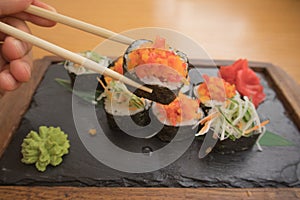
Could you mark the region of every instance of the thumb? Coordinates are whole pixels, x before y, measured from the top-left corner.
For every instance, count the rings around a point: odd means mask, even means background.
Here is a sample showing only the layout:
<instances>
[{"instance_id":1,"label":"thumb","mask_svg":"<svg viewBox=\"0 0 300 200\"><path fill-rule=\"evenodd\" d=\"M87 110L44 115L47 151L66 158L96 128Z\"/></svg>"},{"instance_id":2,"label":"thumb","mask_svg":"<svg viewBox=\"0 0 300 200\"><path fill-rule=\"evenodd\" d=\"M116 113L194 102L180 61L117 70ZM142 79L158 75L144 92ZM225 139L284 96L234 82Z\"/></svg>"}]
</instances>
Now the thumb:
<instances>
[{"instance_id":1,"label":"thumb","mask_svg":"<svg viewBox=\"0 0 300 200\"><path fill-rule=\"evenodd\" d=\"M4 15L8 15L17 13L25 10L33 1L34 0L0 0L0 16Z\"/></svg>"}]
</instances>

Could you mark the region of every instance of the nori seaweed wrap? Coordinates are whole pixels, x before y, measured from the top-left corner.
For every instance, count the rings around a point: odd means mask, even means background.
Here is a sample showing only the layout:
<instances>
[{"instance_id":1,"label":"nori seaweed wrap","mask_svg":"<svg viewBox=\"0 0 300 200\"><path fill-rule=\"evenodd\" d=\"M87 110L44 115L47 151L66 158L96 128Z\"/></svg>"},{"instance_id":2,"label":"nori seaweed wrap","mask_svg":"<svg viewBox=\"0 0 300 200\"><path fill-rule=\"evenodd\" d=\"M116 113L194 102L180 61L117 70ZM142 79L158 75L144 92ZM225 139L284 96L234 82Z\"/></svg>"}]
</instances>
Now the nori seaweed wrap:
<instances>
[{"instance_id":1,"label":"nori seaweed wrap","mask_svg":"<svg viewBox=\"0 0 300 200\"><path fill-rule=\"evenodd\" d=\"M215 152L223 154L231 154L236 152L245 151L252 148L256 142L260 134L252 134L248 137L242 137L236 140L228 139L217 142L216 146L214 147L213 152Z\"/></svg>"}]
</instances>

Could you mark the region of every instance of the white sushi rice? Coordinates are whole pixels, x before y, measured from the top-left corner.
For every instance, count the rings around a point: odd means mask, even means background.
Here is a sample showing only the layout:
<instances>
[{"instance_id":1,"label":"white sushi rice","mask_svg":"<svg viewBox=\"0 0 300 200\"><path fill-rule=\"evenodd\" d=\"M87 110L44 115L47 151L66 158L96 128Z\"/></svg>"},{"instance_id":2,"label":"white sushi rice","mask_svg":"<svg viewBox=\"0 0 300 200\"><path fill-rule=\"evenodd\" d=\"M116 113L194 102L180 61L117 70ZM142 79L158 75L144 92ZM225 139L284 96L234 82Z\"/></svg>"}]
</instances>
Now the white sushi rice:
<instances>
[{"instance_id":1,"label":"white sushi rice","mask_svg":"<svg viewBox=\"0 0 300 200\"><path fill-rule=\"evenodd\" d=\"M92 71L80 65L74 63L70 61L66 61L64 64L65 69L70 73L73 73L77 75L87 74L91 74L98 73L93 71ZM83 56L96 62L100 65L106 67L108 67L111 62L111 59L105 56L96 55L96 53L89 51L85 51L87 52L79 53L78 54Z\"/></svg>"},{"instance_id":2,"label":"white sushi rice","mask_svg":"<svg viewBox=\"0 0 300 200\"><path fill-rule=\"evenodd\" d=\"M182 86L182 82L162 82L159 78L153 76L149 77L141 78L140 80L145 83L151 85L156 85L165 86L171 90L175 90L181 87Z\"/></svg>"},{"instance_id":3,"label":"white sushi rice","mask_svg":"<svg viewBox=\"0 0 300 200\"><path fill-rule=\"evenodd\" d=\"M143 108L131 110L129 108L129 101L125 101L121 102L112 101L108 98L105 98L104 102L105 106L105 111L112 115L119 116L128 116L136 114L143 111L149 107L149 105L150 104L146 103L146 106Z\"/></svg>"},{"instance_id":4,"label":"white sushi rice","mask_svg":"<svg viewBox=\"0 0 300 200\"><path fill-rule=\"evenodd\" d=\"M125 85L125 84L119 81L111 81L104 91L97 99L98 101L102 99L104 99L104 107L107 113L118 116L130 116L148 109L151 105L151 101L150 101L146 99L141 99L129 91ZM135 105L135 102L138 107L132 105ZM132 103L131 105L130 107L130 103Z\"/></svg>"}]
</instances>

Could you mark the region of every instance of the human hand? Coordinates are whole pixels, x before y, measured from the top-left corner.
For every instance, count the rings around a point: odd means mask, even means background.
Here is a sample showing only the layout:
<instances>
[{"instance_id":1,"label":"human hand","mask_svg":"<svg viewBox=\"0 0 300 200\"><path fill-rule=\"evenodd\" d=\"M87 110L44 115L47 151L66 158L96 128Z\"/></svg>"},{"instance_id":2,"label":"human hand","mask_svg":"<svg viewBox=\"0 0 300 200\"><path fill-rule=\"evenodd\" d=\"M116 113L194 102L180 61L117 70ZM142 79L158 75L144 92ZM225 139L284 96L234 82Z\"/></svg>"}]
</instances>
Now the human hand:
<instances>
[{"instance_id":1,"label":"human hand","mask_svg":"<svg viewBox=\"0 0 300 200\"><path fill-rule=\"evenodd\" d=\"M26 82L30 79L31 75L32 66L33 66L31 49L32 47L29 43L23 42L19 40L0 32L0 53L0 91L9 91L17 89L21 84L21 83ZM29 29L25 22L25 21L29 21L37 25L47 27L55 26L55 22L50 21L24 12L27 7L32 4L46 9L54 11L55 9L46 4L37 0L0 0L0 21L6 23L26 32L30 33Z\"/></svg>"}]
</instances>

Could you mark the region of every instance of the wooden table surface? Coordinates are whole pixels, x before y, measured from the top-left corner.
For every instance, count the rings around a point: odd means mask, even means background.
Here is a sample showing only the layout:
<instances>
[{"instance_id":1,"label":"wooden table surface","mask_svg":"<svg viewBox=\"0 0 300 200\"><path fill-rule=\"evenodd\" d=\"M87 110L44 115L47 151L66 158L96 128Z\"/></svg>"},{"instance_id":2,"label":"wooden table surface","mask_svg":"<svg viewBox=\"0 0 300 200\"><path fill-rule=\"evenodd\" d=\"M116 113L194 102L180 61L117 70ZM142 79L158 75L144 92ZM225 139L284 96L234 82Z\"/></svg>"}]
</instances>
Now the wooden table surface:
<instances>
[{"instance_id":1,"label":"wooden table surface","mask_svg":"<svg viewBox=\"0 0 300 200\"><path fill-rule=\"evenodd\" d=\"M231 0L217 0L213 1L197 0L90 0L43 0L55 7L58 12L117 32L121 32L136 28L151 27L159 27L168 28L186 35L202 45L213 59L223 59L234 60L240 58L246 58L253 61L270 62L280 67L300 84L300 1L294 0L266 0L262 1L256 0L247 1ZM210 199L254 199L300 199L300 189L291 188L287 189L264 188L248 189L180 189L172 188L156 189L108 188L34 187L2 187L0 189L0 199L41 199L45 198L62 199L151 199L197 199L201 198ZM103 39L81 31L59 24L52 28L43 28L30 24L33 34L75 52L94 49ZM46 51L34 48L34 58L38 59L51 54Z\"/></svg>"},{"instance_id":2,"label":"wooden table surface","mask_svg":"<svg viewBox=\"0 0 300 200\"><path fill-rule=\"evenodd\" d=\"M214 59L227 59L234 60L240 58L246 58L253 61L259 61L270 62L282 68L300 84L300 1L294 0L266 0L262 1L258 0L245 1L235 0L216 0L212 1L198 0L126 0L75 0L43 0L53 6L61 13L108 29L118 33L136 28L151 27L160 27L172 29L190 37L204 47L210 56ZM59 24L56 27L49 29L38 27L34 25L30 25L34 34L66 48L72 51L77 52L92 49L98 45L103 39L63 25ZM39 58L50 53L35 48L34 51L35 58Z\"/></svg>"}]
</instances>

